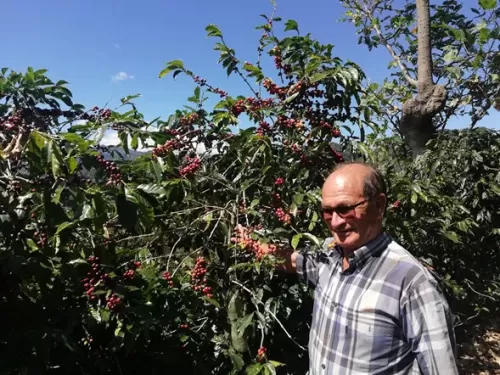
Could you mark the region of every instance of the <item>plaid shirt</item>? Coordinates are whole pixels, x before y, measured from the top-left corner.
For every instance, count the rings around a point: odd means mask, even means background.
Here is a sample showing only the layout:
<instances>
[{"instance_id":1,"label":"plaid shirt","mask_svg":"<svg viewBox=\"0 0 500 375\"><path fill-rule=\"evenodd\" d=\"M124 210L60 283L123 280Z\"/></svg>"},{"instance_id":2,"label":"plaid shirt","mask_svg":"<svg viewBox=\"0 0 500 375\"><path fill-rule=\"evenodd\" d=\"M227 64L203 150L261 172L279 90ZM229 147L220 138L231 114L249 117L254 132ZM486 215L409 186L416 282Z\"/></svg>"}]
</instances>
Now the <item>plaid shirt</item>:
<instances>
[{"instance_id":1,"label":"plaid shirt","mask_svg":"<svg viewBox=\"0 0 500 375\"><path fill-rule=\"evenodd\" d=\"M455 358L455 340L452 315L445 298L435 278L419 261L384 232L377 238L348 256L349 268L342 272L342 253L340 248L332 246L332 238L326 239L323 251L314 253L300 252L297 258L297 274L315 290L313 318L309 341L310 375L331 374L351 375L360 374L430 374L435 375L458 374Z\"/></svg>"}]
</instances>

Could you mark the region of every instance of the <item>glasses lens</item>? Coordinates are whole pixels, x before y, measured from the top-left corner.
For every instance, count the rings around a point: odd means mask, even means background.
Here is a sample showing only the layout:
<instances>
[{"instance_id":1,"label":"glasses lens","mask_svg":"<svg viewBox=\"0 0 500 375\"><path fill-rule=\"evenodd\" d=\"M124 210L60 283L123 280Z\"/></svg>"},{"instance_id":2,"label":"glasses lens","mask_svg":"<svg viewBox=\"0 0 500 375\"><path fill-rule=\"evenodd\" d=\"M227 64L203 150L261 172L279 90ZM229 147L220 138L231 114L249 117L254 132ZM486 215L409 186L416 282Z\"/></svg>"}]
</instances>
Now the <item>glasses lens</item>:
<instances>
[{"instance_id":1,"label":"glasses lens","mask_svg":"<svg viewBox=\"0 0 500 375\"><path fill-rule=\"evenodd\" d=\"M333 210L329 208L325 208L323 209L322 210L322 216L324 220L331 220L331 219L333 215Z\"/></svg>"}]
</instances>

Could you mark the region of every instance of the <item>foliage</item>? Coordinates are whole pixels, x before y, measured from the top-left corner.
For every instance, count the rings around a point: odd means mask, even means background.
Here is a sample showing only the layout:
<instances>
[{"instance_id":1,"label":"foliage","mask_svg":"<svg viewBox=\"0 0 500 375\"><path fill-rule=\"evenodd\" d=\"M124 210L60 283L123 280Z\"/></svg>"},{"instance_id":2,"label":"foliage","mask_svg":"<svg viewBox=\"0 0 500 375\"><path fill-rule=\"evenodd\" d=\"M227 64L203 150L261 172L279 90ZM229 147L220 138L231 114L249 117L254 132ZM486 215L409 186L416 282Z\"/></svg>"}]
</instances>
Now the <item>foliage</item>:
<instances>
[{"instance_id":1,"label":"foliage","mask_svg":"<svg viewBox=\"0 0 500 375\"><path fill-rule=\"evenodd\" d=\"M444 109L434 120L435 129L444 129L449 120L456 116L470 119L470 126L473 127L492 110L500 110L499 74L500 56L498 51L500 39L499 22L500 8L496 0L480 0L475 7L467 1L468 9L459 0L446 0L437 4L430 2L433 75L435 82L444 85L448 92L448 100ZM368 100L380 103L378 122L398 132L401 115L400 104L411 98L416 89L417 69L417 33L416 6L414 0L402 7L396 7L394 0L340 0L346 9L345 21L353 22L359 35L358 43L366 45L369 50L381 47L387 50L391 59L388 68L393 69L389 77L381 84L374 82L366 86Z\"/></svg>"},{"instance_id":2,"label":"foliage","mask_svg":"<svg viewBox=\"0 0 500 375\"><path fill-rule=\"evenodd\" d=\"M500 232L499 228L500 178L499 158L500 154L500 135L498 131L478 128L471 130L461 130L445 131L429 145L429 149L414 163L409 157L405 146L399 137L385 138L369 137L368 141L360 148L369 161L379 166L390 183L390 201L387 225L393 235L414 254L429 263L441 277L448 292L448 297L454 312L462 322L478 316L482 312L494 313L500 293Z\"/></svg>"},{"instance_id":3,"label":"foliage","mask_svg":"<svg viewBox=\"0 0 500 375\"><path fill-rule=\"evenodd\" d=\"M2 146L2 214L1 235L2 315L9 324L0 337L4 367L10 372L115 373L155 372L165 366L173 372L274 374L280 366L287 373L303 373L307 364L306 344L311 303L308 289L276 272L276 256L262 254L256 242L241 243L234 239L233 228L239 223L251 228L254 238L264 242L318 245L325 233L318 216L319 188L328 171L344 158L340 149L348 148L354 133L345 123L360 123L359 91L363 73L354 63L345 63L331 54L333 48L298 34L278 40L270 27L277 19L266 19L258 53L267 52L275 60L279 85L263 73L259 63L239 62L215 25L207 26L208 34L218 39L216 46L228 74L239 74L252 88L252 97L231 96L196 76L179 61L171 61L160 75L186 73L196 84L190 107L178 111L166 121L145 122L133 103L134 97L123 98L120 110L94 108L86 112L71 102L71 94L63 82L53 85L43 72L30 69L24 74L4 70L0 78L3 98L2 127L7 130ZM142 145L153 149L130 162L97 144L107 128L117 130L124 154ZM229 130L243 116L254 125L234 134ZM221 99L210 112L203 107L207 95L218 95ZM297 25L290 20L285 27L297 34ZM71 107L61 111L59 100Z\"/></svg>"}]
</instances>

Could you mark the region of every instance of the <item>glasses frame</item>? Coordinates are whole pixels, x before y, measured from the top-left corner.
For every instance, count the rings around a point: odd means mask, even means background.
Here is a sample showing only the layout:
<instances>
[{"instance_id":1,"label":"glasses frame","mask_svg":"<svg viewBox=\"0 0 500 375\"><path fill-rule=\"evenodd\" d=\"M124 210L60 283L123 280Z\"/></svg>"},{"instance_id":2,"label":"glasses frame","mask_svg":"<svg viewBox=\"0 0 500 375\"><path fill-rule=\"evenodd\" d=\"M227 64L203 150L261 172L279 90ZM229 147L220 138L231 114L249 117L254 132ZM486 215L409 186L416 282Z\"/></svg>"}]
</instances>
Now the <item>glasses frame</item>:
<instances>
[{"instance_id":1,"label":"glasses frame","mask_svg":"<svg viewBox=\"0 0 500 375\"><path fill-rule=\"evenodd\" d=\"M324 221L330 221L333 216L334 211L340 218L352 217L355 213L355 209L365 203L369 202L372 198L368 198L352 205L336 207L335 208L331 207L321 207L321 214Z\"/></svg>"}]
</instances>

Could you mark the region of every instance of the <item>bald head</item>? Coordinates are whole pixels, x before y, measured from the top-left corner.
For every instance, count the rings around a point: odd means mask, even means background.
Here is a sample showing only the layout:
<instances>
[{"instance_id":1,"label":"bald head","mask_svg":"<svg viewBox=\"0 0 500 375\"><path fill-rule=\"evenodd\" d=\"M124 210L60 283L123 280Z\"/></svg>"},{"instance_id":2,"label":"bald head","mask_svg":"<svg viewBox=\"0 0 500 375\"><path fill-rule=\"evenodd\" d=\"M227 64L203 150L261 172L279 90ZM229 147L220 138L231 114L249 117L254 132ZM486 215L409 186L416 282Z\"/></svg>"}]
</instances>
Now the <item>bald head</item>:
<instances>
[{"instance_id":1,"label":"bald head","mask_svg":"<svg viewBox=\"0 0 500 375\"><path fill-rule=\"evenodd\" d=\"M376 168L367 164L359 162L355 162L351 163L343 163L339 164L335 167L327 178L322 189L327 190L332 187L332 184L341 184L366 198L371 198L381 194L387 195L386 186L383 176Z\"/></svg>"}]
</instances>

